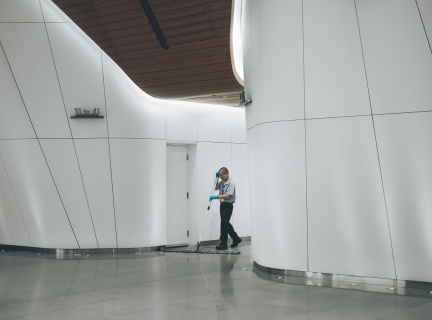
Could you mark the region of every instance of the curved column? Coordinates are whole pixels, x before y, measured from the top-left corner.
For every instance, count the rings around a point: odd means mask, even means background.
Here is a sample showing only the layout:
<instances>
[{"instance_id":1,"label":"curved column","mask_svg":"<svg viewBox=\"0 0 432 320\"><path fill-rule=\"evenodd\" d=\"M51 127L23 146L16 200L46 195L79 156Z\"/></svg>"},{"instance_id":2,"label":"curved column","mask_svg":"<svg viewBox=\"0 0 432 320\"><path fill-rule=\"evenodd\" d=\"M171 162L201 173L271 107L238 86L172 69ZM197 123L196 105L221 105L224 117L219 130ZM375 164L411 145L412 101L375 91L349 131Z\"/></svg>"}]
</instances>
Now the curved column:
<instances>
[{"instance_id":1,"label":"curved column","mask_svg":"<svg viewBox=\"0 0 432 320\"><path fill-rule=\"evenodd\" d=\"M432 277L425 270L413 269L417 265L429 265L432 261L430 236L422 227L428 224L432 205L422 193L432 191L429 182L432 177L427 164L432 154L432 147L426 141L429 134L432 91L432 58L427 31L430 24L422 2L390 1L298 0L291 1L277 0L271 1L245 0L243 4L243 34L246 98L254 101L246 110L249 174L254 177L250 184L252 251L255 262L268 268L418 281L432 281ZM408 155L416 151L417 157Z\"/></svg>"}]
</instances>

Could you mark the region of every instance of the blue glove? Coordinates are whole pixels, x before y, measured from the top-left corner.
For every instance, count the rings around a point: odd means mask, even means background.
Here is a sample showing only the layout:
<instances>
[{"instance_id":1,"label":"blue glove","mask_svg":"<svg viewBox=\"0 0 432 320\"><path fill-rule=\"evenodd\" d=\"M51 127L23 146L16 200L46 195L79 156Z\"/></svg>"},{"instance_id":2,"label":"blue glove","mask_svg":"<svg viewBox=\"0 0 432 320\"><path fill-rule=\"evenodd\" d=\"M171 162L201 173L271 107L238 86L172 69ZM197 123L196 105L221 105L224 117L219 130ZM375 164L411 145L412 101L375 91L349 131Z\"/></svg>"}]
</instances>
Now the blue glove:
<instances>
[{"instance_id":1,"label":"blue glove","mask_svg":"<svg viewBox=\"0 0 432 320\"><path fill-rule=\"evenodd\" d=\"M211 196L209 200L211 201L217 199L217 196Z\"/></svg>"},{"instance_id":2,"label":"blue glove","mask_svg":"<svg viewBox=\"0 0 432 320\"><path fill-rule=\"evenodd\" d=\"M219 172L220 171L216 172L216 177L219 177Z\"/></svg>"}]
</instances>

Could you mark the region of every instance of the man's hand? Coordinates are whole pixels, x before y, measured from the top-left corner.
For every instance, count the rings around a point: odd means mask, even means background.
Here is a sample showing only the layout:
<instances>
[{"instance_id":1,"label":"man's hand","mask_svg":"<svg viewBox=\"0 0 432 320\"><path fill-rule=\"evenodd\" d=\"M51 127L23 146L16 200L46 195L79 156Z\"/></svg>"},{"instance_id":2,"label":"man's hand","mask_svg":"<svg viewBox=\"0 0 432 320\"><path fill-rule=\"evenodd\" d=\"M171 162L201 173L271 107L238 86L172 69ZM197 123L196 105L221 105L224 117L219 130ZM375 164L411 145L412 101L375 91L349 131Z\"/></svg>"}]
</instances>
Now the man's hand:
<instances>
[{"instance_id":1,"label":"man's hand","mask_svg":"<svg viewBox=\"0 0 432 320\"><path fill-rule=\"evenodd\" d=\"M212 196L208 199L211 201L217 199L217 196Z\"/></svg>"},{"instance_id":2,"label":"man's hand","mask_svg":"<svg viewBox=\"0 0 432 320\"><path fill-rule=\"evenodd\" d=\"M219 171L216 172L216 177L219 178Z\"/></svg>"}]
</instances>

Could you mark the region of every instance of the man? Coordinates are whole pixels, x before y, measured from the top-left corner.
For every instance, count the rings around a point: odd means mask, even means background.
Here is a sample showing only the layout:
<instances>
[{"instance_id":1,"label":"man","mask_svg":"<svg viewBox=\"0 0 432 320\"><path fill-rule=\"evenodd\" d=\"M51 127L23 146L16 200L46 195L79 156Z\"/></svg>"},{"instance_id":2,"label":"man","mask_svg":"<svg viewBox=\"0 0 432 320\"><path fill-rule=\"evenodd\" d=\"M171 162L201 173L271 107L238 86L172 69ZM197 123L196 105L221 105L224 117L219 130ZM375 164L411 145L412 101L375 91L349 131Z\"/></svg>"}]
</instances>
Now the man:
<instances>
[{"instance_id":1,"label":"man","mask_svg":"<svg viewBox=\"0 0 432 320\"><path fill-rule=\"evenodd\" d=\"M229 221L231 217L233 210L233 205L236 199L235 187L235 183L229 178L229 172L227 168L223 167L216 173L216 177L221 179L221 180L214 190L219 190L219 196L210 196L210 201L215 199L219 199L221 203L220 204L221 232L220 241L222 242L215 248L218 250L224 250L228 249L227 243L228 233L233 240L233 242L231 245L232 248L237 247L240 242L242 242L241 238L237 234L232 226Z\"/></svg>"}]
</instances>

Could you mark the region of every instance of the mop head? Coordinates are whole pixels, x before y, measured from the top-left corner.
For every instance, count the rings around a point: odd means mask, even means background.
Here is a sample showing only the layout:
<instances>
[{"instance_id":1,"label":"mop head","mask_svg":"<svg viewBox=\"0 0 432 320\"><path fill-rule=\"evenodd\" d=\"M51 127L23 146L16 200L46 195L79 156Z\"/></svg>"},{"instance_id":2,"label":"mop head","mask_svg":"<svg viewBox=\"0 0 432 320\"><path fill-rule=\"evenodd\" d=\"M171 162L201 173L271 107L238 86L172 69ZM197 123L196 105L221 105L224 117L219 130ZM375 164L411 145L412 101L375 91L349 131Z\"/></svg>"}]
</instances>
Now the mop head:
<instances>
[{"instance_id":1,"label":"mop head","mask_svg":"<svg viewBox=\"0 0 432 320\"><path fill-rule=\"evenodd\" d=\"M171 249L163 247L162 248L161 246L160 251L165 252L170 252L185 253L189 253L208 254L218 254L233 255L237 255L241 253L238 251L231 251L207 250L187 250L175 249Z\"/></svg>"}]
</instances>

